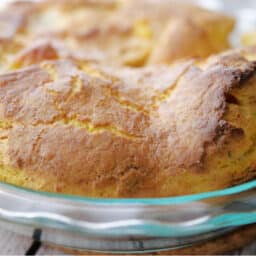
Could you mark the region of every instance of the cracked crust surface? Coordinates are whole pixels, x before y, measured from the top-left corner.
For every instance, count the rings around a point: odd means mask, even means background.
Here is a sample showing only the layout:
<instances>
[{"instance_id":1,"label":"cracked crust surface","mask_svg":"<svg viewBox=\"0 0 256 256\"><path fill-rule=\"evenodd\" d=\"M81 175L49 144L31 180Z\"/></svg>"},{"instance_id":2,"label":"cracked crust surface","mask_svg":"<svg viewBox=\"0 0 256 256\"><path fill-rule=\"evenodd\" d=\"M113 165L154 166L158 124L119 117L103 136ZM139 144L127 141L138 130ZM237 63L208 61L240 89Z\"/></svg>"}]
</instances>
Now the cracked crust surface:
<instances>
[{"instance_id":1,"label":"cracked crust surface","mask_svg":"<svg viewBox=\"0 0 256 256\"><path fill-rule=\"evenodd\" d=\"M109 67L97 64L83 64L70 60L56 60L44 62L1 75L0 80L1 157L1 180L40 190L100 197L150 197L188 194L222 188L252 178L255 174L255 112L256 64L242 56L240 52L231 52L218 56L214 56L200 64L192 60L180 62L172 65L149 66L141 68Z\"/></svg>"},{"instance_id":2,"label":"cracked crust surface","mask_svg":"<svg viewBox=\"0 0 256 256\"><path fill-rule=\"evenodd\" d=\"M250 179L255 176L255 148L256 138L255 99L254 94L256 87L255 68L255 49L250 48L234 50L202 60L194 59L189 57L204 57L228 47L227 38L234 21L226 16L168 0L143 0L139 1L97 0L55 1L47 0L36 3L24 2L11 4L4 13L0 14L0 26L4 27L0 34L1 55L0 96L0 180L38 190L99 197L156 197L182 195L224 188Z\"/></svg>"}]
</instances>

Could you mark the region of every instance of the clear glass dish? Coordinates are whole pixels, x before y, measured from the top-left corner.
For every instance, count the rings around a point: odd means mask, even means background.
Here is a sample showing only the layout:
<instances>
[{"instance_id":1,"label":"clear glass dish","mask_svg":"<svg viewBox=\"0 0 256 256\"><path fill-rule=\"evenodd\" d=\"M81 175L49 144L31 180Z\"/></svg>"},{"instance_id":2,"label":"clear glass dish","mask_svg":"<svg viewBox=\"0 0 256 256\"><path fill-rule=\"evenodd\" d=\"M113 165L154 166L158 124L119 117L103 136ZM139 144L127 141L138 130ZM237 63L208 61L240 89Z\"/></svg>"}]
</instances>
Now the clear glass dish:
<instances>
[{"instance_id":1,"label":"clear glass dish","mask_svg":"<svg viewBox=\"0 0 256 256\"><path fill-rule=\"evenodd\" d=\"M219 236L244 225L256 223L256 180L237 186L217 191L178 197L147 199L98 199L39 192L25 189L0 182L0 225L15 232L61 246L84 250L118 253L124 252L133 253L174 249L189 246ZM235 46L239 44L238 39L241 34L256 27L256 1L252 0L193 0L205 7L216 10L221 10L236 16L238 21L232 41Z\"/></svg>"},{"instance_id":2,"label":"clear glass dish","mask_svg":"<svg viewBox=\"0 0 256 256\"><path fill-rule=\"evenodd\" d=\"M187 246L218 236L241 226L256 223L256 180L227 189L211 192L185 196L165 198L145 199L98 199L56 194L32 191L1 183L0 188L0 217L2 225L16 232L31 236L40 233L40 240L71 248L82 249L105 252L124 252L133 253L169 249Z\"/></svg>"}]
</instances>

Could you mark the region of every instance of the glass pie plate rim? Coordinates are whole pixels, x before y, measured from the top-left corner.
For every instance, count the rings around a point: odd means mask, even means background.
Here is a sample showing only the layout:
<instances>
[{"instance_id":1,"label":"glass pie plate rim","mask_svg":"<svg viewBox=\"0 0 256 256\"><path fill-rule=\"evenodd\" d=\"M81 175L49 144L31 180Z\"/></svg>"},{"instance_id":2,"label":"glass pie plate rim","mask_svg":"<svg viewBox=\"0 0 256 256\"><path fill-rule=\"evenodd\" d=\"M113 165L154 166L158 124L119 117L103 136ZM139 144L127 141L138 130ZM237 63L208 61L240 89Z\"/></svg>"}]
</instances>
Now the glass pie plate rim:
<instances>
[{"instance_id":1,"label":"glass pie plate rim","mask_svg":"<svg viewBox=\"0 0 256 256\"><path fill-rule=\"evenodd\" d=\"M31 195L33 194L39 196L46 197L49 199L60 200L59 203L63 200L71 200L75 202L81 202L98 205L102 204L129 205L148 205L152 206L171 205L181 204L214 198L222 197L226 196L230 196L245 192L256 188L256 179L252 179L252 180L236 185L217 190L176 196L162 197L136 198L119 198L89 197L77 195L58 193L36 190L20 186L6 182L0 181L0 195L3 191L3 187L4 188L9 191L13 190L14 191L26 193Z\"/></svg>"},{"instance_id":2,"label":"glass pie plate rim","mask_svg":"<svg viewBox=\"0 0 256 256\"><path fill-rule=\"evenodd\" d=\"M0 226L32 237L34 231L39 229L44 235L41 240L66 247L103 252L127 252L132 253L142 251L136 245L138 240L144 252L188 246L195 243L213 238L245 225L256 223L256 179L248 182L228 188L220 190L190 195L161 198L130 198L126 199L92 198L35 191L6 183L0 182Z\"/></svg>"}]
</instances>

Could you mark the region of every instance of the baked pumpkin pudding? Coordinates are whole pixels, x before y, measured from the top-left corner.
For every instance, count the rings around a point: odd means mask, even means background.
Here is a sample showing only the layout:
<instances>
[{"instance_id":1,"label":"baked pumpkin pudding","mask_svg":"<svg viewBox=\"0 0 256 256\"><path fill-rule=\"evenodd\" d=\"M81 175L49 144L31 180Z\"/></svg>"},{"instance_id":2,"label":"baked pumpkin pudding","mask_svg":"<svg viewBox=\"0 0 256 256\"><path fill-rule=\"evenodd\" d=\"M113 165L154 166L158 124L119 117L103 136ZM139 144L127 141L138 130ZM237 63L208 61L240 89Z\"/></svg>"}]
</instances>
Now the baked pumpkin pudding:
<instances>
[{"instance_id":1,"label":"baked pumpkin pudding","mask_svg":"<svg viewBox=\"0 0 256 256\"><path fill-rule=\"evenodd\" d=\"M43 39L52 44L62 46L58 56L64 57L69 56L80 60L111 65L141 66L151 63L171 63L180 58L197 57L205 57L213 53L219 52L229 47L228 38L234 26L233 18L220 14L204 10L197 7L172 0L142 0L138 1L132 0L81 0L77 1L53 0L45 0L38 3L24 2L10 4L0 16L0 25L5 28L0 35L0 41L8 42L3 51L12 55L25 47L33 46ZM44 58L54 58L45 54Z\"/></svg>"},{"instance_id":2,"label":"baked pumpkin pudding","mask_svg":"<svg viewBox=\"0 0 256 256\"><path fill-rule=\"evenodd\" d=\"M227 39L233 25L232 18L168 0L159 2L151 0L135 1L82 1L45 1L38 3L18 3L10 5L1 17L13 30L1 44L2 48L0 86L0 180L12 184L37 190L97 197L160 197L181 195L220 189L252 179L255 175L256 153L255 149L256 137L256 64L253 60L256 50L252 48L233 50L206 58L210 54L218 52L228 47ZM21 16L17 23L11 15L14 11Z\"/></svg>"},{"instance_id":3,"label":"baked pumpkin pudding","mask_svg":"<svg viewBox=\"0 0 256 256\"><path fill-rule=\"evenodd\" d=\"M122 67L107 67L102 65L88 64L82 66L70 60L47 61L0 75L1 125L1 180L34 189L100 197L149 197L188 194L222 188L251 179L255 174L255 93L256 85L255 74L256 66L254 62L249 61L239 53L230 51L226 54L212 57L200 64L192 60L183 61L172 65L150 66L135 69Z\"/></svg>"}]
</instances>

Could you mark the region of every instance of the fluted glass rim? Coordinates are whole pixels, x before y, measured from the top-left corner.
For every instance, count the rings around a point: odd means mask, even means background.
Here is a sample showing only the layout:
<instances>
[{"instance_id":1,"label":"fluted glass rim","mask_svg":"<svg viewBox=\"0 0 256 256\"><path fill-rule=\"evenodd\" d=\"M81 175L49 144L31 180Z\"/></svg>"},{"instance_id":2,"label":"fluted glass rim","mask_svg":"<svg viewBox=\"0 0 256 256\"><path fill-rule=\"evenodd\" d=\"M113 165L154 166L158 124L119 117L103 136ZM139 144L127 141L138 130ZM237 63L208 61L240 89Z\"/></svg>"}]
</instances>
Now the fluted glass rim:
<instances>
[{"instance_id":1,"label":"fluted glass rim","mask_svg":"<svg viewBox=\"0 0 256 256\"><path fill-rule=\"evenodd\" d=\"M2 186L14 191L19 192L24 192L45 197L49 199L57 199L81 202L88 204L116 204L120 205L135 204L139 204L156 206L165 205L181 204L216 198L227 196L234 195L251 190L256 189L256 179L248 182L238 185L218 190L211 191L194 194L185 195L179 196L163 197L147 198L99 198L82 196L66 194L49 192L33 190L31 189L18 186L8 183L0 181L0 191Z\"/></svg>"}]
</instances>

